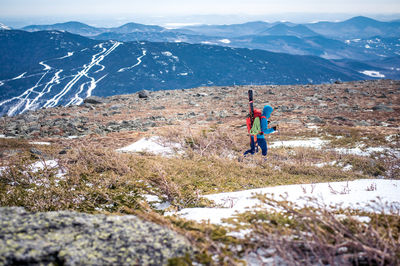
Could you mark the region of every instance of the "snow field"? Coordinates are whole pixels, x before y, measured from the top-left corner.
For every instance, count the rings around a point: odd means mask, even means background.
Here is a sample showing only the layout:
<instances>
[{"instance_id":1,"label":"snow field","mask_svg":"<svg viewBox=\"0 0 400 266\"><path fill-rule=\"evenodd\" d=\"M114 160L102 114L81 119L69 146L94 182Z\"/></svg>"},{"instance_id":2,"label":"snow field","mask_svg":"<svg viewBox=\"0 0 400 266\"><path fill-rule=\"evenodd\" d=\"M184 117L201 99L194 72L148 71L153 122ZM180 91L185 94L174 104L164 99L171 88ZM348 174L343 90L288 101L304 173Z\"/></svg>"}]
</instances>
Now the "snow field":
<instances>
[{"instance_id":1,"label":"snow field","mask_svg":"<svg viewBox=\"0 0 400 266\"><path fill-rule=\"evenodd\" d=\"M277 200L286 200L294 202L300 206L313 206L316 202L310 201L310 197L316 199L318 203L329 208L344 207L368 212L379 211L389 211L389 206L396 206L400 207L400 180L365 179L351 181L326 183L304 184L270 187L234 192L205 195L204 197L215 202L220 207L212 208L191 208L183 209L176 213L168 213L165 215L177 215L183 218L199 222L206 221L216 224L223 224L222 219L233 217L235 214L244 212L255 208L262 203L254 196L257 194L265 194L270 197ZM372 207L374 202L380 202L386 207L382 210L377 210Z\"/></svg>"}]
</instances>

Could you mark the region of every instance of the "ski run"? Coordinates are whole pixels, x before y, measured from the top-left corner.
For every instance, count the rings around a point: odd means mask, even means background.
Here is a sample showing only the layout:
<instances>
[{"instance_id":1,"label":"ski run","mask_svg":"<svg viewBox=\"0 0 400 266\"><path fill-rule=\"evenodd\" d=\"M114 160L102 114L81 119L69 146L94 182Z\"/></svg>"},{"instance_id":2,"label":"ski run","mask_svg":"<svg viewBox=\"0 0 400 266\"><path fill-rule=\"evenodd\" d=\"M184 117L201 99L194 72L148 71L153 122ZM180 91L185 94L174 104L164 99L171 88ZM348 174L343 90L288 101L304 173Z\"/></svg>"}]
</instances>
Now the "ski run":
<instances>
[{"instance_id":1,"label":"ski run","mask_svg":"<svg viewBox=\"0 0 400 266\"><path fill-rule=\"evenodd\" d=\"M82 103L85 98L91 96L93 91L96 87L98 82L107 76L106 74L97 79L90 75L93 66L100 68L93 73L95 74L105 70L105 66L100 63L123 43L120 42L110 42L113 44L108 48L104 47L105 43L94 46L102 50L93 55L90 62L84 65L80 71L76 74L63 76L61 74L66 71L62 69L56 69L46 62L52 60L42 61L38 63L43 67L42 72L39 79L34 86L28 89L20 95L0 102L0 107L4 105L11 105L7 112L7 116L12 116L18 113L23 113L27 111L42 108L54 107L60 104L61 101L65 101L66 94L73 94L73 96L66 105L78 105ZM32 77L37 75L26 76L26 72L14 78L1 81L1 85L9 81ZM74 56L75 52L69 52L64 56L53 60L59 60ZM59 89L61 81L72 78L65 86ZM45 95L53 94L53 97L42 103ZM81 83L80 80L84 77L90 81ZM55 92L55 89L60 90Z\"/></svg>"},{"instance_id":2,"label":"ski run","mask_svg":"<svg viewBox=\"0 0 400 266\"><path fill-rule=\"evenodd\" d=\"M57 106L62 97L66 95L79 80L84 76L85 76L91 79L88 93L86 97L92 96L90 95L96 85L96 82L94 78L89 76L88 73L93 66L97 65L107 56L118 47L122 43L118 42L115 42L112 47L107 50L106 48L102 47L102 43L100 46L103 50L97 54L92 56L92 61L87 65L83 65L83 70L79 71L77 75L65 86L63 90L56 95L51 99L47 101L43 108L53 107ZM74 104L72 103L80 104L83 100L79 95L79 90L75 96L67 105ZM83 90L82 86L85 84L81 86L82 91Z\"/></svg>"},{"instance_id":3,"label":"ski run","mask_svg":"<svg viewBox=\"0 0 400 266\"><path fill-rule=\"evenodd\" d=\"M141 59L145 56L146 56L147 51L143 49L142 51L142 55L137 58L137 62L138 61L136 64L129 67L119 69L118 72L123 72L128 70L132 70L131 69L136 67L142 63L142 60Z\"/></svg>"}]
</instances>

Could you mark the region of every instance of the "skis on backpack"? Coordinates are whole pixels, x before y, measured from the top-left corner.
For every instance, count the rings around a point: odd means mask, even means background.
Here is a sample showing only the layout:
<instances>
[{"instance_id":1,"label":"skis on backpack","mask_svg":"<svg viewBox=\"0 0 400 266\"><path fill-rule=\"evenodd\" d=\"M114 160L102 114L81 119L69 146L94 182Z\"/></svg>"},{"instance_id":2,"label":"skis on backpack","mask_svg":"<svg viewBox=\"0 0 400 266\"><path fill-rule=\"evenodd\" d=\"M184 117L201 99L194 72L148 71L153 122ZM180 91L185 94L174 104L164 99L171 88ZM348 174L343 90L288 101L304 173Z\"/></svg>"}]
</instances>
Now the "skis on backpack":
<instances>
[{"instance_id":1,"label":"skis on backpack","mask_svg":"<svg viewBox=\"0 0 400 266\"><path fill-rule=\"evenodd\" d=\"M251 123L250 128L252 128L255 119L254 114L253 96L253 90L248 90L249 104L249 114ZM250 135L250 144L252 140L252 137L255 145L256 152L258 152L258 147L257 142L254 136Z\"/></svg>"},{"instance_id":2,"label":"skis on backpack","mask_svg":"<svg viewBox=\"0 0 400 266\"><path fill-rule=\"evenodd\" d=\"M248 90L249 104L249 113L251 122L251 126L253 125L254 119L254 114L253 97L253 92L252 90Z\"/></svg>"}]
</instances>

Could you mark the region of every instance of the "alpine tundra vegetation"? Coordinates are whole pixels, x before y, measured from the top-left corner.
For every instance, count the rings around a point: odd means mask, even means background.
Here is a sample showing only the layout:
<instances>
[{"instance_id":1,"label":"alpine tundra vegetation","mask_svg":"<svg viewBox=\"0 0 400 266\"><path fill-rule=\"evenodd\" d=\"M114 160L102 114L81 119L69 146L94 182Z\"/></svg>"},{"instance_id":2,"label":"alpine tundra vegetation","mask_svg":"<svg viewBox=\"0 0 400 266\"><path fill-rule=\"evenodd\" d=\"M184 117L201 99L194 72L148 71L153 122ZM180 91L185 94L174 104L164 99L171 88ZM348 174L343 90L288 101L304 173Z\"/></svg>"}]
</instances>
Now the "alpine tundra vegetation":
<instances>
[{"instance_id":1,"label":"alpine tundra vegetation","mask_svg":"<svg viewBox=\"0 0 400 266\"><path fill-rule=\"evenodd\" d=\"M0 260L2 264L88 264L193 264L305 264L374 264L396 265L400 260L399 240L400 136L400 81L379 80L315 85L288 85L201 87L192 89L135 93L108 97L88 97L83 105L42 109L8 117L2 117L0 145L1 149L0 201L1 205ZM249 145L245 119L248 113L248 89L254 90L254 106L274 105L275 110L270 120L271 126L278 125L278 131L265 136L269 147L266 161L258 154L238 160Z\"/></svg>"}]
</instances>

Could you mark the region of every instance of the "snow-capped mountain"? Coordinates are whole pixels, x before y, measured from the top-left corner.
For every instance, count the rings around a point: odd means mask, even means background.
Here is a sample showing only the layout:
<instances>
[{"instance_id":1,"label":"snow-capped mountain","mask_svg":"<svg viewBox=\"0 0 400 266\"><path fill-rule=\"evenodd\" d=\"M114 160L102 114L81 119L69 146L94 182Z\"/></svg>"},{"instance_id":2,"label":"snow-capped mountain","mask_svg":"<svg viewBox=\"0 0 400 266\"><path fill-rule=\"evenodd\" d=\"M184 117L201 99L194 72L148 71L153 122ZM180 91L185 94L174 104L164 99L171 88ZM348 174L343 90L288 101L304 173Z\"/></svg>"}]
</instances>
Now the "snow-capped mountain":
<instances>
[{"instance_id":1,"label":"snow-capped mountain","mask_svg":"<svg viewBox=\"0 0 400 266\"><path fill-rule=\"evenodd\" d=\"M209 85L254 84L299 84L331 82L337 80L349 80L364 79L369 77L356 71L338 66L333 62L317 57L289 55L258 50L238 49L220 46L180 43L124 42L114 41L98 41L65 32L53 31L28 32L11 30L0 32L0 50L4 52L0 58L0 114L12 115L34 109L52 107L59 105L73 105L82 103L85 98L92 95L103 96L131 93L144 89L154 90L188 88Z\"/></svg>"}]
</instances>

